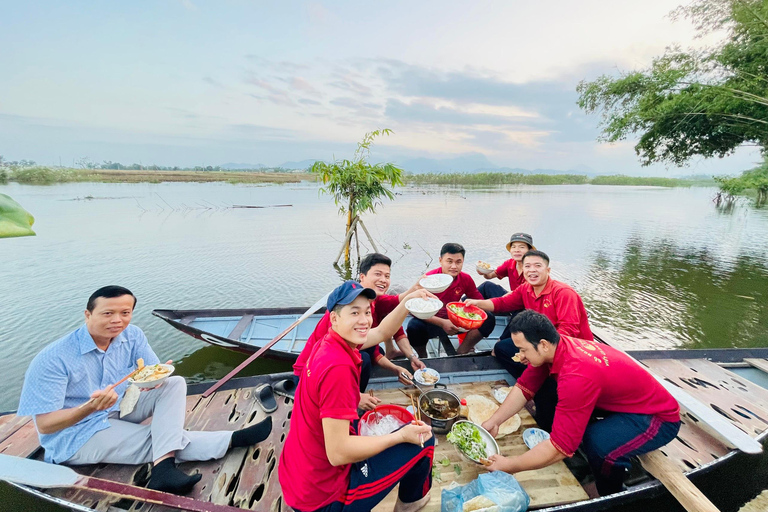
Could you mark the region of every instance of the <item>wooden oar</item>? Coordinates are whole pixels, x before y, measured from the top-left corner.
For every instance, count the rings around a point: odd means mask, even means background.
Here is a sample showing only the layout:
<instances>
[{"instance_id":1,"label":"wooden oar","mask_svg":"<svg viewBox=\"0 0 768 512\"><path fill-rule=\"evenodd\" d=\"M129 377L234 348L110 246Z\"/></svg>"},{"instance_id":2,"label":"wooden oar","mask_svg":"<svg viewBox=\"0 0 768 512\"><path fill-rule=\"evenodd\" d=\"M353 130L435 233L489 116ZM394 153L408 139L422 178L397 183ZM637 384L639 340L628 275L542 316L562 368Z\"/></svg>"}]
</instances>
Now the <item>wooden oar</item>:
<instances>
[{"instance_id":1,"label":"wooden oar","mask_svg":"<svg viewBox=\"0 0 768 512\"><path fill-rule=\"evenodd\" d=\"M0 454L0 480L38 488L74 487L98 492L116 496L122 499L129 499L166 506L178 509L199 512L242 512L241 508L211 503L113 481L78 474L69 467L51 464L35 460Z\"/></svg>"},{"instance_id":2,"label":"wooden oar","mask_svg":"<svg viewBox=\"0 0 768 512\"><path fill-rule=\"evenodd\" d=\"M305 313L271 341L266 344L256 352L249 357L234 369L204 392L202 396L206 398L216 391L224 384L241 371L252 362L278 342L297 326L316 311L325 305L331 292L328 293L311 306Z\"/></svg>"},{"instance_id":3,"label":"wooden oar","mask_svg":"<svg viewBox=\"0 0 768 512\"><path fill-rule=\"evenodd\" d=\"M659 451L655 450L638 457L644 468L653 476L660 481L685 509L690 512L719 512L718 508L689 480L677 466Z\"/></svg>"}]
</instances>

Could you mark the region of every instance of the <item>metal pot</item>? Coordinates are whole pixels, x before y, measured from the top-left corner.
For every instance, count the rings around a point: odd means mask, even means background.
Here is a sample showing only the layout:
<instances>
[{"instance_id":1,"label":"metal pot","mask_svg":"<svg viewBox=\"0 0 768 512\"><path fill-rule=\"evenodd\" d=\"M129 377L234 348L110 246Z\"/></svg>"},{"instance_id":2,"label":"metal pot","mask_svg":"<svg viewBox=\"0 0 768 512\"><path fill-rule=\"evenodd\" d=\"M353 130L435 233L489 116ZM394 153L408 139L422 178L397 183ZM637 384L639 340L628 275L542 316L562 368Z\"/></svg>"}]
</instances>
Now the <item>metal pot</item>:
<instances>
[{"instance_id":1,"label":"metal pot","mask_svg":"<svg viewBox=\"0 0 768 512\"><path fill-rule=\"evenodd\" d=\"M446 389L445 385L436 384L435 389L422 393L419 397L418 402L424 422L431 425L433 432L437 434L445 434L449 432L454 424L459 418L459 414L460 400L458 396ZM448 401L448 409L456 409L456 416L448 419L436 418L430 415L428 406L429 402L436 398ZM439 385L442 389L437 389Z\"/></svg>"}]
</instances>

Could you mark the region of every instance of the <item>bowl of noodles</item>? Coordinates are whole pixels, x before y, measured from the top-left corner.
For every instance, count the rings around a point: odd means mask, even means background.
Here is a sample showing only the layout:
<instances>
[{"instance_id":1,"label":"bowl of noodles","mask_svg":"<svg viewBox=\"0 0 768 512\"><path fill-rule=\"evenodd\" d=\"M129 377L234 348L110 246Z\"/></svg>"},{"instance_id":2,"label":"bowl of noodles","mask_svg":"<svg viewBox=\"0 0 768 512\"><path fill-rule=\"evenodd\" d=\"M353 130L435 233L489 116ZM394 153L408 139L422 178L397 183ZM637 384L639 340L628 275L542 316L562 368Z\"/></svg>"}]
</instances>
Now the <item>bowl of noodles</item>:
<instances>
[{"instance_id":1,"label":"bowl of noodles","mask_svg":"<svg viewBox=\"0 0 768 512\"><path fill-rule=\"evenodd\" d=\"M172 375L175 369L173 365L167 364L156 364L146 366L130 378L129 382L140 388L147 389L156 387Z\"/></svg>"},{"instance_id":2,"label":"bowl of noodles","mask_svg":"<svg viewBox=\"0 0 768 512\"><path fill-rule=\"evenodd\" d=\"M487 318L487 313L478 307L459 302L451 302L446 305L449 320L457 327L470 330L479 328Z\"/></svg>"}]
</instances>

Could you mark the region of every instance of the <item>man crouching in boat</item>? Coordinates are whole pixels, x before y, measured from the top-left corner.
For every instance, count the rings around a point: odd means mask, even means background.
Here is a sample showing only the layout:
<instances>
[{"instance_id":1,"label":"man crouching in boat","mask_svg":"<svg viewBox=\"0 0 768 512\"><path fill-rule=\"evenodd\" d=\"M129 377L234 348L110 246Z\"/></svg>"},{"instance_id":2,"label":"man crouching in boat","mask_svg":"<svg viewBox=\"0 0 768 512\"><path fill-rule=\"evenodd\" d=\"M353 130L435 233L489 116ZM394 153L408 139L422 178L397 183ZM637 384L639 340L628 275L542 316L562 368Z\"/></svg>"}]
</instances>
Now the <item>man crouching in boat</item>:
<instances>
[{"instance_id":1,"label":"man crouching in boat","mask_svg":"<svg viewBox=\"0 0 768 512\"><path fill-rule=\"evenodd\" d=\"M376 297L375 291L354 281L347 281L330 293L327 306L330 313L331 329L323 339L316 344L308 360L298 386L289 432L281 455L278 470L280 482L286 504L300 512L370 511L399 482L399 497L394 508L395 512L414 512L422 508L429 500L434 443L430 427L421 422L415 422L387 435L366 437L355 435L353 423L358 419L360 348L365 342L372 324L371 303Z\"/></svg>"},{"instance_id":2,"label":"man crouching in boat","mask_svg":"<svg viewBox=\"0 0 768 512\"><path fill-rule=\"evenodd\" d=\"M679 404L653 376L623 352L606 345L559 334L546 316L527 309L511 320L512 339L519 350L519 356L527 367L502 405L482 426L495 436L501 423L519 411L532 397L550 374L557 380L558 398L550 439L543 441L522 456L510 457L492 455L490 469L512 473L541 468L573 456L581 442L596 480L596 489L601 496L621 491L626 472L630 466L630 457L649 452L667 444L675 437L680 427Z\"/></svg>"},{"instance_id":3,"label":"man crouching in boat","mask_svg":"<svg viewBox=\"0 0 768 512\"><path fill-rule=\"evenodd\" d=\"M44 348L33 360L26 373L18 411L18 415L32 415L47 462L75 465L103 463L130 464L154 462L147 488L186 495L201 478L200 474L188 475L176 468L175 461L198 461L223 457L228 448L250 446L267 438L272 428L270 417L255 425L239 431L198 432L184 430L186 402L186 383L182 376L171 376L159 386L141 393L133 411L121 416L117 405L129 384L114 385L137 368L137 359L142 358L147 365L160 363L142 330L130 323L137 299L128 289L117 286L106 286L94 292L88 300L83 326ZM140 424L151 416L151 423Z\"/></svg>"}]
</instances>

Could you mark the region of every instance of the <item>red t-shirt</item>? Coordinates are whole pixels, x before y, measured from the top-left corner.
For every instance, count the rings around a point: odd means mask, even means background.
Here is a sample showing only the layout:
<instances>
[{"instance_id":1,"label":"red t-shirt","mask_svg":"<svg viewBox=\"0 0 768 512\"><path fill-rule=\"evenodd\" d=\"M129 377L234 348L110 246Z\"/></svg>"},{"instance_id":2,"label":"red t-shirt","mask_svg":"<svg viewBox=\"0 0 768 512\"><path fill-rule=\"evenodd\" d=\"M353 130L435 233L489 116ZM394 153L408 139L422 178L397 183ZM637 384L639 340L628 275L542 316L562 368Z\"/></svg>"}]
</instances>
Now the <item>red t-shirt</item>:
<instances>
[{"instance_id":1,"label":"red t-shirt","mask_svg":"<svg viewBox=\"0 0 768 512\"><path fill-rule=\"evenodd\" d=\"M279 480L286 504L295 509L312 511L344 498L349 486L350 465L332 466L327 456L322 423L323 417L353 421L357 419L357 407L359 400L359 379L361 360L359 350L350 347L335 331L331 330L316 346L310 356L297 388L290 427L280 458L278 469ZM350 434L354 434L350 424Z\"/></svg>"},{"instance_id":2,"label":"red t-shirt","mask_svg":"<svg viewBox=\"0 0 768 512\"><path fill-rule=\"evenodd\" d=\"M309 337L302 351L293 365L294 375L301 376L307 360L315 344L329 332L331 326L329 312L326 312L317 325L315 329ZM377 327L384 318L398 306L399 302L399 295L380 295L371 304L373 321L372 328ZM394 338L396 341L406 336L402 326L395 333ZM377 344L374 351L374 363L380 359L382 356Z\"/></svg>"},{"instance_id":3,"label":"red t-shirt","mask_svg":"<svg viewBox=\"0 0 768 512\"><path fill-rule=\"evenodd\" d=\"M496 274L499 279L503 279L504 277L508 277L510 291L514 291L518 287L526 282L522 273L518 273L516 264L518 263L513 259L509 259L496 268Z\"/></svg>"},{"instance_id":4,"label":"red t-shirt","mask_svg":"<svg viewBox=\"0 0 768 512\"><path fill-rule=\"evenodd\" d=\"M442 292L433 294L443 302L443 307L434 315L441 318L448 318L446 307L447 303L460 301L464 295L471 299L477 299L482 300L483 298L478 290L474 281L471 276L461 271L454 279L447 289ZM443 274L441 267L427 272L426 275Z\"/></svg>"},{"instance_id":5,"label":"red t-shirt","mask_svg":"<svg viewBox=\"0 0 768 512\"><path fill-rule=\"evenodd\" d=\"M587 313L582 300L578 293L568 285L550 278L541 293L537 298L530 283L525 283L512 292L498 298L491 299L494 305L494 311L499 313L526 309L531 309L548 317L560 334L588 340L594 340L588 321Z\"/></svg>"},{"instance_id":6,"label":"red t-shirt","mask_svg":"<svg viewBox=\"0 0 768 512\"><path fill-rule=\"evenodd\" d=\"M680 420L678 401L647 371L623 352L607 345L562 335L556 349L553 363L535 367L529 365L516 383L527 399L531 400L549 374L556 378L558 398L551 435L551 440L556 449L568 457L573 456L582 439L594 408L613 412L655 415L663 421L674 422Z\"/></svg>"}]
</instances>

